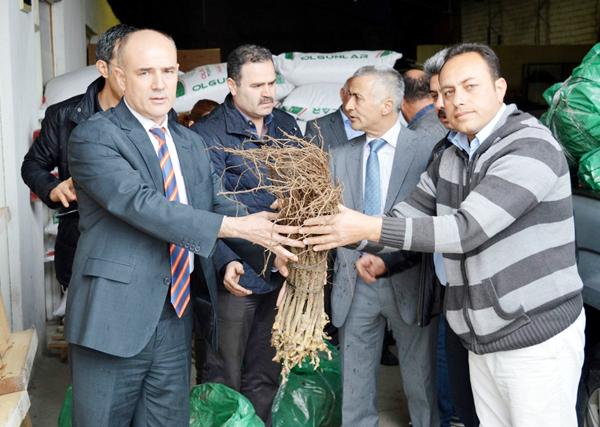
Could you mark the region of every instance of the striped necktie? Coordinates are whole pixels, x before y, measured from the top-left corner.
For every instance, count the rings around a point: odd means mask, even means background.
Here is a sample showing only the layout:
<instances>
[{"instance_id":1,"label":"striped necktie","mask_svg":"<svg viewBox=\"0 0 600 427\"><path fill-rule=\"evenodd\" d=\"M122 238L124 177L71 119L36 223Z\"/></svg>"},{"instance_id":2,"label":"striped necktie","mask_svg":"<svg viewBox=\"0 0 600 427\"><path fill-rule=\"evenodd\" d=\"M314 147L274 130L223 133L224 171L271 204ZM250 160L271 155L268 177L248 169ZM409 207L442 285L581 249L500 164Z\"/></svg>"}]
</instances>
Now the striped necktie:
<instances>
[{"instance_id":1,"label":"striped necktie","mask_svg":"<svg viewBox=\"0 0 600 427\"><path fill-rule=\"evenodd\" d=\"M369 142L370 152L367 161L365 175L365 184L363 200L363 212L368 215L376 216L381 214L382 210L381 203L381 193L380 170L378 152L386 143L385 139L378 138Z\"/></svg>"},{"instance_id":2,"label":"striped necktie","mask_svg":"<svg viewBox=\"0 0 600 427\"><path fill-rule=\"evenodd\" d=\"M181 247L172 243L169 244L171 272L170 300L179 318L182 316L190 300L190 278L189 265L190 259L188 251ZM165 129L156 127L149 130L159 142L158 155L163 178L163 182L165 195L170 202L179 202L178 190L173 167L166 142Z\"/></svg>"}]
</instances>

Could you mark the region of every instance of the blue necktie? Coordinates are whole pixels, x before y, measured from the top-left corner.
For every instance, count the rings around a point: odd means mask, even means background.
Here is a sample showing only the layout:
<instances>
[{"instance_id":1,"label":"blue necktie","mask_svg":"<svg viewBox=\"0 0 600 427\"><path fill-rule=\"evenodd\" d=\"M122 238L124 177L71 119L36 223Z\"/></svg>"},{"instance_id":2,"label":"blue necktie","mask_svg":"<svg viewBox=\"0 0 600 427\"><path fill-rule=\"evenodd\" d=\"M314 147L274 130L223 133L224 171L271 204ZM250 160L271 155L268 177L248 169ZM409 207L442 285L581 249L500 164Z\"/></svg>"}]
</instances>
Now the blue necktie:
<instances>
[{"instance_id":1,"label":"blue necktie","mask_svg":"<svg viewBox=\"0 0 600 427\"><path fill-rule=\"evenodd\" d=\"M368 215L380 215L382 210L381 203L381 193L380 170L379 160L377 152L387 143L384 139L379 138L370 141L370 152L367 160L365 178L365 183L363 203L363 212Z\"/></svg>"},{"instance_id":2,"label":"blue necktie","mask_svg":"<svg viewBox=\"0 0 600 427\"><path fill-rule=\"evenodd\" d=\"M183 248L170 242L169 247L172 279L170 290L170 300L176 312L178 317L182 316L190 300L190 286L189 255L188 251ZM163 182L165 194L169 201L179 202L179 198L177 184L168 148L166 143L165 128L153 128L149 130L155 137L159 144L158 156L163 177Z\"/></svg>"}]
</instances>

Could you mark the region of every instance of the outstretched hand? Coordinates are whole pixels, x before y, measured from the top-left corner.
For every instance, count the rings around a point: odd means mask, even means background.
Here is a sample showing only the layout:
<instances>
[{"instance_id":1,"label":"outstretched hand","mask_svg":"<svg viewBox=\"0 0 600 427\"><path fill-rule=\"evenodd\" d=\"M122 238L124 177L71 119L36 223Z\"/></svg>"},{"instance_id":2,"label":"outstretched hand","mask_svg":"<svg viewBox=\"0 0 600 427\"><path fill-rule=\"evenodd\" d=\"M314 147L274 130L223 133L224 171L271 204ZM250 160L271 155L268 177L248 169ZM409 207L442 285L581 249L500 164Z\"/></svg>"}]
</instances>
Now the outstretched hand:
<instances>
[{"instance_id":1,"label":"outstretched hand","mask_svg":"<svg viewBox=\"0 0 600 427\"><path fill-rule=\"evenodd\" d=\"M306 220L300 230L300 234L312 235L312 237L305 238L302 242L306 245L314 245L313 250L318 251L327 250L342 246L348 245L365 240L369 240L378 241L380 237L382 221L381 217L372 217L358 212L339 204L339 214L316 217Z\"/></svg>"},{"instance_id":2,"label":"outstretched hand","mask_svg":"<svg viewBox=\"0 0 600 427\"><path fill-rule=\"evenodd\" d=\"M222 224L218 237L225 238L241 238L262 246L272 251L275 255L287 260L297 261L297 256L287 250L284 246L304 248L303 242L287 237L286 235L299 233L299 227L281 225L271 222L277 218L277 213L260 212L242 217L225 217Z\"/></svg>"}]
</instances>

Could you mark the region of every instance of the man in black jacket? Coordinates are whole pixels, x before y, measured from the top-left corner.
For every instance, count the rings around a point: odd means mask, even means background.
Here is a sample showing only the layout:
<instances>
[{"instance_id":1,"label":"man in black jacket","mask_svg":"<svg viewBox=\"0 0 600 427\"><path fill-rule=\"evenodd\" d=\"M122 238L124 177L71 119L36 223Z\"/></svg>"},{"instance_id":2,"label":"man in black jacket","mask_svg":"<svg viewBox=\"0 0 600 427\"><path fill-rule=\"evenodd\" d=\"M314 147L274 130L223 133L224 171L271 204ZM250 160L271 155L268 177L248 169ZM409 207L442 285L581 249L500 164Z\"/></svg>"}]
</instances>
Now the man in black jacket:
<instances>
[{"instance_id":1,"label":"man in black jacket","mask_svg":"<svg viewBox=\"0 0 600 427\"><path fill-rule=\"evenodd\" d=\"M55 264L56 276L63 289L67 289L71 274L71 268L79 236L78 223L77 199L67 161L67 143L72 130L80 123L86 120L97 112L115 107L123 95L117 84L113 71L119 41L135 28L124 24L119 24L107 30L100 38L96 47L96 66L101 76L89 85L85 94L79 95L48 107L42 124L41 131L26 155L22 164L21 172L23 180L34 193L51 209L60 209L58 232L55 245ZM51 173L54 168L58 168L58 178Z\"/></svg>"}]
</instances>

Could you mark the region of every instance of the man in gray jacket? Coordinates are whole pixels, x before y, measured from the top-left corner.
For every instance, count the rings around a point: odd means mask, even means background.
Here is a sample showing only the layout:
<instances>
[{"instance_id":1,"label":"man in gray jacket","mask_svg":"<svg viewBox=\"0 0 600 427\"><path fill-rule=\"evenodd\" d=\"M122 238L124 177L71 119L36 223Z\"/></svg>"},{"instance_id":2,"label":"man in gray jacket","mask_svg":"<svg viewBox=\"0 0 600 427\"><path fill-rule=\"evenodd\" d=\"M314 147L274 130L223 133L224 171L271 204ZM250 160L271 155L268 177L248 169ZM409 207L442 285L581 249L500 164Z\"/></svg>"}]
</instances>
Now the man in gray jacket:
<instances>
[{"instance_id":1,"label":"man in gray jacket","mask_svg":"<svg viewBox=\"0 0 600 427\"><path fill-rule=\"evenodd\" d=\"M116 107L97 114L77 127L69 139L69 162L79 201L81 236L75 257L67 305L65 336L69 343L73 391L73 425L104 427L138 425L185 427L189 425L190 347L191 343L190 274L199 264L212 291L216 292L216 281L209 259L218 238L239 237L272 249L286 256L281 244L297 244L277 233L287 231L267 220L271 215L262 213L236 218L234 205L218 194L220 188L202 138L168 117L175 99L178 66L175 44L169 37L152 30L141 30L127 34L120 44L117 78L125 96Z\"/></svg>"},{"instance_id":2,"label":"man in gray jacket","mask_svg":"<svg viewBox=\"0 0 600 427\"><path fill-rule=\"evenodd\" d=\"M396 340L404 392L407 397L411 421L414 426L427 427L439 426L436 398L435 355L437 328L436 322L422 328L417 325L418 287L421 266L418 260L402 271L368 283L359 277L354 266L361 256L360 251L339 248L335 262L332 295L332 324L339 327L343 372L342 423L346 426L378 426L378 415L376 389L377 372L380 362L385 325L389 324ZM401 124L400 113L404 87L401 75L392 69L381 69L368 66L358 69L348 83L348 98L343 106L354 128L365 133L332 151L332 177L344 186L343 199L346 205L373 215L379 215L405 198L414 188L429 159L432 147L438 140L426 139ZM406 254L394 253L384 257L401 258ZM389 259L390 264L399 264L397 260Z\"/></svg>"}]
</instances>

